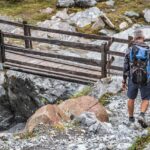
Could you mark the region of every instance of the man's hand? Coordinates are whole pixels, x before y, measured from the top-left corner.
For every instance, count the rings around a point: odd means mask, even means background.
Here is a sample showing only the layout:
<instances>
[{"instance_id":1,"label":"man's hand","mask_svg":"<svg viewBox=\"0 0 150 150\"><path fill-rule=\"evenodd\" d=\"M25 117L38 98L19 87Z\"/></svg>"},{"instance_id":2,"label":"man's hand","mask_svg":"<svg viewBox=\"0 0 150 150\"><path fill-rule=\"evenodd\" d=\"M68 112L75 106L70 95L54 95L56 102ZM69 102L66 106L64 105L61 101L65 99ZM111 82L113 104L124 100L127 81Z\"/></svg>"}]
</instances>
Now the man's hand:
<instances>
[{"instance_id":1,"label":"man's hand","mask_svg":"<svg viewBox=\"0 0 150 150\"><path fill-rule=\"evenodd\" d=\"M125 81L122 81L122 91L126 91L127 89L127 85Z\"/></svg>"}]
</instances>

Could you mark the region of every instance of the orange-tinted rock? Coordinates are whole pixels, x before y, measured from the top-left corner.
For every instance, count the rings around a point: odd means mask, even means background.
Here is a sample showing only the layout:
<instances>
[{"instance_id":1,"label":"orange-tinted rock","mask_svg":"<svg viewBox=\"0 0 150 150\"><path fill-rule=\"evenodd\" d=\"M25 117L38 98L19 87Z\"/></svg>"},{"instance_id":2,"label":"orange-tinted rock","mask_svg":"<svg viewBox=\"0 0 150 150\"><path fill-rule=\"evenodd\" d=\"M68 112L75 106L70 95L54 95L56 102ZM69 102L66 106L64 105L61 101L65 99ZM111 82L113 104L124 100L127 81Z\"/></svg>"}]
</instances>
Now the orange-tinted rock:
<instances>
[{"instance_id":1,"label":"orange-tinted rock","mask_svg":"<svg viewBox=\"0 0 150 150\"><path fill-rule=\"evenodd\" d=\"M32 132L35 127L39 124L41 123L46 124L54 125L59 124L63 121L67 121L69 118L63 113L64 112L60 110L58 106L54 105L49 105L51 104L44 106L39 109L31 116L27 122L25 129L30 132Z\"/></svg>"},{"instance_id":2,"label":"orange-tinted rock","mask_svg":"<svg viewBox=\"0 0 150 150\"><path fill-rule=\"evenodd\" d=\"M66 115L70 115L72 114L76 116L78 116L82 113L86 111L93 112L94 112L97 118L98 119L103 122L108 122L109 118L108 119L108 115L104 106L103 106L98 102L99 101L93 98L94 97L87 96L83 96L78 98L72 99L70 99L65 101L60 104L59 103L59 108L64 111Z\"/></svg>"}]
</instances>

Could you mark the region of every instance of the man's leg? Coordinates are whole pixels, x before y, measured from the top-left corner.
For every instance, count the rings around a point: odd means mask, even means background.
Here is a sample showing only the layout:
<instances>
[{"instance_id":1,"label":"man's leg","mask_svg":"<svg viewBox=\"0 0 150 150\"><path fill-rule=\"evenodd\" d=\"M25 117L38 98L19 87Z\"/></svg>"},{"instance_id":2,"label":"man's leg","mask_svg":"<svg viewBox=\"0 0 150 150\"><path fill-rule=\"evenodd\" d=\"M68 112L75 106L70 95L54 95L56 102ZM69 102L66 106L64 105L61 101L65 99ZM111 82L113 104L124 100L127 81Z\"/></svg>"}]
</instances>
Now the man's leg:
<instances>
[{"instance_id":1,"label":"man's leg","mask_svg":"<svg viewBox=\"0 0 150 150\"><path fill-rule=\"evenodd\" d=\"M128 108L129 120L130 122L134 122L135 121L134 114L134 101L136 100L132 99L129 99L128 102Z\"/></svg>"},{"instance_id":2,"label":"man's leg","mask_svg":"<svg viewBox=\"0 0 150 150\"><path fill-rule=\"evenodd\" d=\"M135 121L134 114L134 103L138 93L138 86L133 83L131 79L129 79L128 86L128 88L127 95L129 99L128 102L128 108L129 122L134 122Z\"/></svg>"},{"instance_id":3,"label":"man's leg","mask_svg":"<svg viewBox=\"0 0 150 150\"><path fill-rule=\"evenodd\" d=\"M147 110L149 106L149 100L142 100L141 107L141 113L145 113Z\"/></svg>"},{"instance_id":4,"label":"man's leg","mask_svg":"<svg viewBox=\"0 0 150 150\"><path fill-rule=\"evenodd\" d=\"M143 128L147 128L148 125L147 124L145 118L145 114L147 110L149 105L150 93L150 83L149 83L145 86L141 87L140 91L141 89L141 99L142 97L141 107L140 112L141 110L139 117L138 116L138 121L141 125Z\"/></svg>"},{"instance_id":5,"label":"man's leg","mask_svg":"<svg viewBox=\"0 0 150 150\"><path fill-rule=\"evenodd\" d=\"M132 99L129 99L128 102L128 111L129 117L133 117L134 115L134 101L136 100Z\"/></svg>"}]
</instances>

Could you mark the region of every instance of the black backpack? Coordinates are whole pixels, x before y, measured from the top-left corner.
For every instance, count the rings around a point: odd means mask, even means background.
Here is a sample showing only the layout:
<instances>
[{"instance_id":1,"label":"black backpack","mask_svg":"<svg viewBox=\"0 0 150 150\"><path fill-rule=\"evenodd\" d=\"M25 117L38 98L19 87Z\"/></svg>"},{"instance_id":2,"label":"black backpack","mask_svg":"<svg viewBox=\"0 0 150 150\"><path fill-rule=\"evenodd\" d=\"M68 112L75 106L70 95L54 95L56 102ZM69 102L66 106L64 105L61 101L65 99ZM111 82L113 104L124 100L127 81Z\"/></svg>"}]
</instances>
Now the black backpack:
<instances>
[{"instance_id":1,"label":"black backpack","mask_svg":"<svg viewBox=\"0 0 150 150\"><path fill-rule=\"evenodd\" d=\"M147 48L136 45L133 45L130 49L130 76L133 82L134 83L140 85L146 85L148 81L149 75L150 68L149 57L148 49Z\"/></svg>"}]
</instances>

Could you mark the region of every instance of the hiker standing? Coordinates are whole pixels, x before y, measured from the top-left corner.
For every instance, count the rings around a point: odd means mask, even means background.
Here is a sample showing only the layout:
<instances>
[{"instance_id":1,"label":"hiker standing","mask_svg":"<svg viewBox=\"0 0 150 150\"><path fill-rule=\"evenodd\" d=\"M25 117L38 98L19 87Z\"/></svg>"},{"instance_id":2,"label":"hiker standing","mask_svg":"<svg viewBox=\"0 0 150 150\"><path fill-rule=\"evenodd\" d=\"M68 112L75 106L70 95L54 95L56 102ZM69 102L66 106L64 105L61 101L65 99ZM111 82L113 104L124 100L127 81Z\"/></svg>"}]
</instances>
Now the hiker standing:
<instances>
[{"instance_id":1,"label":"hiker standing","mask_svg":"<svg viewBox=\"0 0 150 150\"><path fill-rule=\"evenodd\" d=\"M150 50L148 46L144 43L144 40L145 38L143 33L142 30L136 30L134 33L134 38L131 45L128 50L125 56L124 63L123 77L122 86L123 90L125 90L127 86L128 87L127 91L127 95L129 99L128 102L128 109L129 119L129 123L133 123L135 122L134 113L134 103L138 93L138 90L140 90L141 98L142 99L140 111L141 111L138 117L138 121L141 125L142 127L146 128L147 126L145 119L145 117L144 117L149 105L150 95ZM128 79L128 86L127 83L127 77Z\"/></svg>"}]
</instances>

